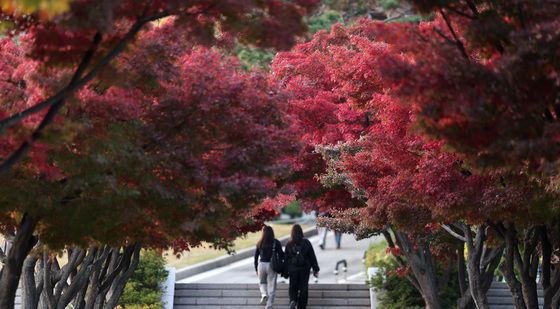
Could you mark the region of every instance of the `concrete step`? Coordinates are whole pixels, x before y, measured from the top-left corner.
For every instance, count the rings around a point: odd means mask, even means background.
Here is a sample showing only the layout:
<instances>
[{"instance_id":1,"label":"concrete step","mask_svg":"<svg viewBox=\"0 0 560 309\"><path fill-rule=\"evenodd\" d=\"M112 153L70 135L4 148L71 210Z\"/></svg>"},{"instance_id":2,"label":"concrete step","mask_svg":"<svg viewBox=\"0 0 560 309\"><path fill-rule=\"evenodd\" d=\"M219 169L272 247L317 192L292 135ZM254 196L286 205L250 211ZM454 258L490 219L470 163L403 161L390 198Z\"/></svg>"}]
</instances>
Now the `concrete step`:
<instances>
[{"instance_id":1,"label":"concrete step","mask_svg":"<svg viewBox=\"0 0 560 309\"><path fill-rule=\"evenodd\" d=\"M259 297L243 298L239 297L237 298L219 297L221 298L207 297L179 298L175 298L174 304L177 305L214 305L212 304L221 305L229 304L234 305L258 305L260 301L260 295ZM336 299L308 298L308 305L333 306L369 306L369 298L361 299ZM275 298L275 304L282 305L289 305L289 298Z\"/></svg>"},{"instance_id":2,"label":"concrete step","mask_svg":"<svg viewBox=\"0 0 560 309\"><path fill-rule=\"evenodd\" d=\"M258 289L251 290L175 290L175 297L260 297L260 293ZM309 290L309 297L316 298L365 298L369 297L369 291L367 290L360 291L360 290L343 291L337 290L329 290L325 291L319 290ZM288 289L281 289L276 292L277 297L288 297Z\"/></svg>"},{"instance_id":3,"label":"concrete step","mask_svg":"<svg viewBox=\"0 0 560 309\"><path fill-rule=\"evenodd\" d=\"M247 309L264 307L260 303L260 293L257 284L176 284L175 288L174 309L184 309L207 308L219 309L224 308L242 308ZM369 289L364 284L310 284L309 291L308 308L327 308L350 309L350 308L361 309L370 308L370 298ZM288 308L289 303L288 290L288 284L278 284L274 307L279 309Z\"/></svg>"},{"instance_id":4,"label":"concrete step","mask_svg":"<svg viewBox=\"0 0 560 309\"><path fill-rule=\"evenodd\" d=\"M177 290L186 290L190 289L201 290L247 290L258 289L258 284L231 284L197 283L176 283L175 288ZM367 290L367 286L363 284L309 284L309 290ZM278 289L288 289L289 285L288 284L278 283Z\"/></svg>"},{"instance_id":5,"label":"concrete step","mask_svg":"<svg viewBox=\"0 0 560 309\"><path fill-rule=\"evenodd\" d=\"M503 296L499 297L493 296L488 296L488 300L489 304L513 304L513 301L511 295L509 296ZM544 298L539 297L539 303L542 304L544 300Z\"/></svg>"},{"instance_id":6,"label":"concrete step","mask_svg":"<svg viewBox=\"0 0 560 309\"><path fill-rule=\"evenodd\" d=\"M245 305L241 306L231 305L222 305L224 306L216 305L210 305L206 306L202 305L196 305L192 306L174 306L174 309L257 309L257 308L261 309L265 306L261 305L249 306ZM337 306L332 308L343 309L370 309L370 306ZM316 306L308 305L306 309L324 309L324 306ZM288 306L278 305L275 304L274 309L288 309Z\"/></svg>"},{"instance_id":7,"label":"concrete step","mask_svg":"<svg viewBox=\"0 0 560 309\"><path fill-rule=\"evenodd\" d=\"M512 297L510 290L508 286L505 282L493 282L492 285L487 294L490 309L515 309L514 303ZM542 306L544 300L543 297L543 290L539 288L537 292L539 297L539 304Z\"/></svg>"}]
</instances>

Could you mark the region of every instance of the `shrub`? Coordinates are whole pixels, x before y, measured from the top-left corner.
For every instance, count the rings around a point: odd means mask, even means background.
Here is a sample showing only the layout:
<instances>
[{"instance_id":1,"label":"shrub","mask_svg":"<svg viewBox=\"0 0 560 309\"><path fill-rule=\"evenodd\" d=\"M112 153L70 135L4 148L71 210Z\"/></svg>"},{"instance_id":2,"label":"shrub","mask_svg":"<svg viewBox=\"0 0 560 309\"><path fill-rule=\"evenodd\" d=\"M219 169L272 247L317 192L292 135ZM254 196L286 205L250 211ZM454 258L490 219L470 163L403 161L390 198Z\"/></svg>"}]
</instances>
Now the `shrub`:
<instances>
[{"instance_id":1,"label":"shrub","mask_svg":"<svg viewBox=\"0 0 560 309\"><path fill-rule=\"evenodd\" d=\"M332 26L337 23L343 23L343 19L340 13L335 11L327 10L321 14L310 18L308 22L309 32L313 34L321 30L326 30L329 32Z\"/></svg>"},{"instance_id":2,"label":"shrub","mask_svg":"<svg viewBox=\"0 0 560 309\"><path fill-rule=\"evenodd\" d=\"M378 304L380 309L419 309L424 308L424 302L420 294L408 280L395 274L398 267L397 263L393 256L386 253L387 246L385 242L372 244L368 250L366 257L366 267L377 267L378 270L375 276L371 278L370 285L374 287L378 292Z\"/></svg>"},{"instance_id":3,"label":"shrub","mask_svg":"<svg viewBox=\"0 0 560 309\"><path fill-rule=\"evenodd\" d=\"M421 309L426 307L421 295L411 283L404 277L397 275L399 267L398 263L390 253L386 253L386 242L380 242L370 246L366 255L366 267L377 267L378 271L376 275L371 278L370 285L380 292L378 295L378 309ZM456 271L454 271L446 288L441 296L442 308L452 308L456 307L456 301L460 296ZM442 269L442 265L438 265L438 269Z\"/></svg>"},{"instance_id":4,"label":"shrub","mask_svg":"<svg viewBox=\"0 0 560 309\"><path fill-rule=\"evenodd\" d=\"M301 217L303 213L303 211L299 202L298 201L294 201L290 203L283 208L283 213L287 214L288 215L293 219L294 218Z\"/></svg>"},{"instance_id":5,"label":"shrub","mask_svg":"<svg viewBox=\"0 0 560 309\"><path fill-rule=\"evenodd\" d=\"M239 46L236 50L236 54L241 63L242 67L246 70L250 70L254 68L260 68L265 70L269 69L275 54L275 53L269 50L258 48Z\"/></svg>"},{"instance_id":6,"label":"shrub","mask_svg":"<svg viewBox=\"0 0 560 309\"><path fill-rule=\"evenodd\" d=\"M381 7L385 10L394 9L398 8L400 5L398 0L381 0L380 3Z\"/></svg>"},{"instance_id":7,"label":"shrub","mask_svg":"<svg viewBox=\"0 0 560 309\"><path fill-rule=\"evenodd\" d=\"M163 293L162 285L167 277L167 272L165 268L165 262L162 256L156 252L152 251L143 251L137 268L125 287L123 294L120 300L120 304L125 308L138 309L163 309L162 297Z\"/></svg>"}]
</instances>

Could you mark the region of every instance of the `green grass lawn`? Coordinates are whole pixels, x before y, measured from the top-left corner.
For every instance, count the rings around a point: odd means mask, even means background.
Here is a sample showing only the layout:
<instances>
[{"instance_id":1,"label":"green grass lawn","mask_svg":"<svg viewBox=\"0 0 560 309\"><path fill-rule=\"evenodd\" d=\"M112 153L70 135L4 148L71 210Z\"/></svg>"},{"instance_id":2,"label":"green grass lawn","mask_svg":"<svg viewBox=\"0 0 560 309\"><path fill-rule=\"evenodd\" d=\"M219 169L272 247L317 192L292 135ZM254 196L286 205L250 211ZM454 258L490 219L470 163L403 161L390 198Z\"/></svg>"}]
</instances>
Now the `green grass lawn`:
<instances>
[{"instance_id":1,"label":"green grass lawn","mask_svg":"<svg viewBox=\"0 0 560 309\"><path fill-rule=\"evenodd\" d=\"M207 244L202 245L204 246L193 248L189 251L185 252L178 258L171 252L164 253L164 258L166 259L167 265L178 269L222 256L227 255L226 250L217 250L211 247ZM237 251L255 246L262 232L257 232L255 233L250 233L243 237L238 238L235 242L234 249ZM280 238L289 235L292 225L290 224L271 224L274 230L276 238ZM304 230L312 226L310 225L301 225Z\"/></svg>"}]
</instances>

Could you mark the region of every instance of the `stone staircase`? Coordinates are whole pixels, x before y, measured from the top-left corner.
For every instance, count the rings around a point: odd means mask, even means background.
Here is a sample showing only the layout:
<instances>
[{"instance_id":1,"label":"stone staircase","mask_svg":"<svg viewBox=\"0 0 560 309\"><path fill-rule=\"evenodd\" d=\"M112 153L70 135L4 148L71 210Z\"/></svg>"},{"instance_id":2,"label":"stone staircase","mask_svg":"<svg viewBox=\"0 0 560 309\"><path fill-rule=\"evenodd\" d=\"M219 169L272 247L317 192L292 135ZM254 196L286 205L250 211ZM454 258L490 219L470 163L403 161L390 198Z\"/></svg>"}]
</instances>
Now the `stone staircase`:
<instances>
[{"instance_id":1,"label":"stone staircase","mask_svg":"<svg viewBox=\"0 0 560 309\"><path fill-rule=\"evenodd\" d=\"M260 298L260 294L257 284L185 284L177 283L175 286L174 309L240 309L263 308L265 307L259 304ZM332 308L343 309L362 309L371 308L369 290L365 284L309 284L309 294L308 309ZM289 309L288 285L279 283L276 295L274 309Z\"/></svg>"},{"instance_id":2,"label":"stone staircase","mask_svg":"<svg viewBox=\"0 0 560 309\"><path fill-rule=\"evenodd\" d=\"M513 302L511 293L506 283L502 282L494 282L489 290L487 294L489 305L491 309L516 309ZM543 300L543 292L540 288L538 292L540 308L542 308Z\"/></svg>"}]
</instances>

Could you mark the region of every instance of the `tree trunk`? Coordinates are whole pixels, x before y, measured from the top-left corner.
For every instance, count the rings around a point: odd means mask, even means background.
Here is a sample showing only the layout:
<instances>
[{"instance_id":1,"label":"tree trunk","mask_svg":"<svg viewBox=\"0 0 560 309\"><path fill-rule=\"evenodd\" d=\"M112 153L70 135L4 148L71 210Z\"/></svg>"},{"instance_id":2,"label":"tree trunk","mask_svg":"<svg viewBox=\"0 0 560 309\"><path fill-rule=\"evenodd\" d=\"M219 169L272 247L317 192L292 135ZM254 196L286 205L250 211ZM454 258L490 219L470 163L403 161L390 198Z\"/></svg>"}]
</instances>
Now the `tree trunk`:
<instances>
[{"instance_id":1,"label":"tree trunk","mask_svg":"<svg viewBox=\"0 0 560 309\"><path fill-rule=\"evenodd\" d=\"M554 309L558 308L558 297L554 297L559 294L560 288L560 271L557 264L553 265L552 261L553 249L553 245L550 240L555 238L553 237L549 237L549 229L545 226L540 229L542 262L542 279L541 279L544 295L543 309ZM557 229L552 228L552 230L558 230L558 224L554 227Z\"/></svg>"},{"instance_id":2,"label":"tree trunk","mask_svg":"<svg viewBox=\"0 0 560 309\"><path fill-rule=\"evenodd\" d=\"M35 255L29 255L24 262L22 277L23 275L22 298L22 309L37 309L39 304L40 296L42 289L44 283L42 277L42 272L38 273L40 274L36 281L35 274L35 269L39 260L39 257Z\"/></svg>"},{"instance_id":3,"label":"tree trunk","mask_svg":"<svg viewBox=\"0 0 560 309\"><path fill-rule=\"evenodd\" d=\"M471 227L465 224L461 224L468 250L467 271L468 275L469 289L473 299L476 308L481 309L489 309L488 301L486 294L492 283L495 270L498 266L503 253L503 247L493 248L489 248L485 246L487 225L483 224L479 225L473 238Z\"/></svg>"},{"instance_id":4,"label":"tree trunk","mask_svg":"<svg viewBox=\"0 0 560 309\"><path fill-rule=\"evenodd\" d=\"M501 272L504 274L504 277L512 295L513 301L516 309L527 309L523 296L521 284L517 279L515 273L513 266L513 258L509 258L508 248L506 248L505 261L500 267Z\"/></svg>"},{"instance_id":5,"label":"tree trunk","mask_svg":"<svg viewBox=\"0 0 560 309\"><path fill-rule=\"evenodd\" d=\"M24 283L26 287L22 298L24 304L29 304L25 309L37 309L37 302L42 301L40 308L55 309L64 309L72 302L74 309L83 308L87 309L100 308L113 308L117 305L126 284L135 270L139 262L140 244L135 244L123 248L97 247L91 247L86 250L78 248L67 248L68 261L62 268L58 267L57 256L50 256L45 252L41 258L37 258L34 263L30 259L25 271ZM41 267L34 267L38 259Z\"/></svg>"},{"instance_id":6,"label":"tree trunk","mask_svg":"<svg viewBox=\"0 0 560 309\"><path fill-rule=\"evenodd\" d=\"M107 302L103 308L106 309L113 309L117 305L120 298L124 290L126 283L130 278L133 274L139 262L141 245L136 244L135 245L128 247L128 256L127 265L123 268L122 275L115 280L111 286L111 290L110 297Z\"/></svg>"},{"instance_id":7,"label":"tree trunk","mask_svg":"<svg viewBox=\"0 0 560 309\"><path fill-rule=\"evenodd\" d=\"M458 272L459 287L461 295L457 302L457 309L471 309L474 305L472 296L469 288L468 287L468 283L466 270L466 266L464 254L464 243L462 242L460 247L461 248L457 250Z\"/></svg>"},{"instance_id":8,"label":"tree trunk","mask_svg":"<svg viewBox=\"0 0 560 309\"><path fill-rule=\"evenodd\" d=\"M435 269L433 269L427 265L416 265L416 263L411 263L411 267L419 283L422 290L421 293L426 305L426 309L442 309L439 295L439 291L436 277L430 274L432 271L435 275Z\"/></svg>"},{"instance_id":9,"label":"tree trunk","mask_svg":"<svg viewBox=\"0 0 560 309\"><path fill-rule=\"evenodd\" d=\"M508 228L501 224L497 225L494 225L494 228L499 235L504 239L506 247L505 248L504 263L500 267L501 272L503 273L512 296L516 309L528 309L523 296L522 286L517 277L515 271L515 256L520 253L517 250L517 237L514 229Z\"/></svg>"},{"instance_id":10,"label":"tree trunk","mask_svg":"<svg viewBox=\"0 0 560 309\"><path fill-rule=\"evenodd\" d=\"M514 258L520 274L524 301L528 308L539 308L538 302L537 285L536 278L539 260L539 256L536 248L538 244L538 239L539 237L537 228L533 227L530 227L525 230L524 234L523 255L520 254L518 248L516 239L514 250L517 253ZM514 227L510 228L515 232Z\"/></svg>"},{"instance_id":11,"label":"tree trunk","mask_svg":"<svg viewBox=\"0 0 560 309\"><path fill-rule=\"evenodd\" d=\"M476 308L479 309L489 309L488 301L486 295L486 291L484 291L482 282L483 280L481 272L482 252L484 248L485 232L485 226L481 225L477 229L476 235L474 241L471 232L471 228L467 225L463 225L463 229L468 249L467 270L470 291Z\"/></svg>"},{"instance_id":12,"label":"tree trunk","mask_svg":"<svg viewBox=\"0 0 560 309\"><path fill-rule=\"evenodd\" d=\"M401 250L405 255L415 277L420 292L424 300L427 309L441 309L440 294L440 290L438 286L437 273L435 262L432 256L428 245L416 244L417 248L413 248L412 244L408 237L405 233L394 231L394 235Z\"/></svg>"},{"instance_id":13,"label":"tree trunk","mask_svg":"<svg viewBox=\"0 0 560 309\"><path fill-rule=\"evenodd\" d=\"M470 289L468 289L464 292L466 293L462 293L460 298L458 299L457 304L457 309L472 309L474 306L473 297L472 299L472 294L470 293Z\"/></svg>"},{"instance_id":14,"label":"tree trunk","mask_svg":"<svg viewBox=\"0 0 560 309\"><path fill-rule=\"evenodd\" d=\"M36 238L33 235L33 233L38 221L28 214L24 214L22 220L16 230L15 238L6 258L6 262L0 274L0 308L5 309L14 308L15 298L22 271L23 264L29 253L32 249L36 242Z\"/></svg>"},{"instance_id":15,"label":"tree trunk","mask_svg":"<svg viewBox=\"0 0 560 309\"><path fill-rule=\"evenodd\" d=\"M552 298L551 304L551 308L556 309L560 309L560 292L557 291L555 295Z\"/></svg>"}]
</instances>

